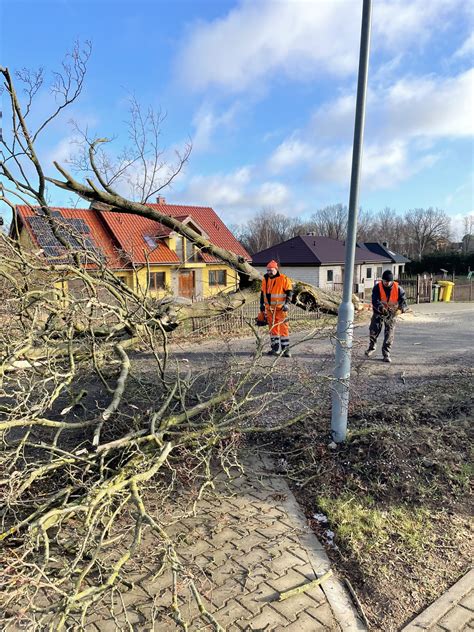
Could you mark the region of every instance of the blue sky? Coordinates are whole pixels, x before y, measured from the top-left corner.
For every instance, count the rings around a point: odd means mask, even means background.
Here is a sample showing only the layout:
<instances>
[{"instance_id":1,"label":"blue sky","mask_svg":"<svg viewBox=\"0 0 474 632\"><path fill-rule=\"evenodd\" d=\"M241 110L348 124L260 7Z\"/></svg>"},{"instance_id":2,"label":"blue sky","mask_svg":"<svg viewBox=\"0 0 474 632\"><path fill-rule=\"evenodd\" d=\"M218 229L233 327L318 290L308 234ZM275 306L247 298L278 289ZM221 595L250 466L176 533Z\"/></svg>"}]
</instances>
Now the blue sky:
<instances>
[{"instance_id":1,"label":"blue sky","mask_svg":"<svg viewBox=\"0 0 474 632\"><path fill-rule=\"evenodd\" d=\"M162 133L163 146L170 152L192 138L194 148L186 170L165 194L169 202L213 206L228 223L240 223L265 206L290 215L307 215L323 205L348 201L349 177L362 2L358 0L329 0L175 1L72 0L42 1L2 0L0 63L14 69L41 65L53 71L76 39L93 41L93 50L84 91L79 101L52 127L40 146L44 161L65 160L74 150L71 118L99 136L117 136L117 143L126 143L127 96L133 93L142 104L162 108L167 114ZM389 206L401 212L409 208L435 206L447 210L458 228L462 216L473 213L474 47L472 3L459 0L374 0L368 107L360 202L363 208L375 210ZM47 92L40 94L36 110L39 116L47 112L52 100ZM54 204L69 204L67 193L51 191Z\"/></svg>"}]
</instances>

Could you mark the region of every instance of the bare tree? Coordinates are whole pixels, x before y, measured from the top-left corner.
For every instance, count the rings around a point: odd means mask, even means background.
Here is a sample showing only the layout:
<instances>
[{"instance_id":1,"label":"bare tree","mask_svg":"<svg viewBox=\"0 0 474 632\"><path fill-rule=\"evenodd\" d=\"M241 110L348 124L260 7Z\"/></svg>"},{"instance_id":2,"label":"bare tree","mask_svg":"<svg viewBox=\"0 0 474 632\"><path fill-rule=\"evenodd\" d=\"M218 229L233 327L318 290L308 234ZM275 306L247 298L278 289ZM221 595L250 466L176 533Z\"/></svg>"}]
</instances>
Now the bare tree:
<instances>
[{"instance_id":1,"label":"bare tree","mask_svg":"<svg viewBox=\"0 0 474 632\"><path fill-rule=\"evenodd\" d=\"M407 233L405 223L402 217L393 209L386 207L373 216L371 229L369 233L370 238L366 241L374 241L382 243L387 241L391 250L402 253L407 253L409 245L407 242Z\"/></svg>"},{"instance_id":2,"label":"bare tree","mask_svg":"<svg viewBox=\"0 0 474 632\"><path fill-rule=\"evenodd\" d=\"M296 218L290 218L269 208L265 208L255 214L240 230L240 239L243 244L250 253L255 253L287 240L296 235L297 228L301 221Z\"/></svg>"},{"instance_id":3,"label":"bare tree","mask_svg":"<svg viewBox=\"0 0 474 632\"><path fill-rule=\"evenodd\" d=\"M361 209L358 214L357 235L357 242L367 242L372 240L370 238L373 230L374 216L370 211Z\"/></svg>"},{"instance_id":4,"label":"bare tree","mask_svg":"<svg viewBox=\"0 0 474 632\"><path fill-rule=\"evenodd\" d=\"M342 240L346 238L347 226L348 211L347 207L340 204L327 206L318 210L311 215L308 225L317 235L328 237L333 239Z\"/></svg>"},{"instance_id":5,"label":"bare tree","mask_svg":"<svg viewBox=\"0 0 474 632\"><path fill-rule=\"evenodd\" d=\"M466 215L463 219L463 226L464 234L462 239L462 243L463 253L466 254L471 251L474 240L474 214L469 214L471 215Z\"/></svg>"},{"instance_id":6,"label":"bare tree","mask_svg":"<svg viewBox=\"0 0 474 632\"><path fill-rule=\"evenodd\" d=\"M406 228L413 243L414 251L419 261L427 251L427 249L438 239L449 237L450 227L450 220L444 210L430 208L426 209L419 208L407 211L405 215Z\"/></svg>"},{"instance_id":7,"label":"bare tree","mask_svg":"<svg viewBox=\"0 0 474 632\"><path fill-rule=\"evenodd\" d=\"M134 95L129 100L129 117L127 122L128 134L128 143L117 155L105 149L114 139L103 139L91 138L87 129L83 130L73 121L73 127L77 136L80 140L78 153L70 158L69 162L75 173L98 180L99 173L103 185L120 190L134 200L145 203L151 200L163 189L169 187L187 163L193 147L189 141L182 150L175 149L172 162L160 144L162 126L166 116L161 110L156 111L150 105L145 111Z\"/></svg>"}]
</instances>

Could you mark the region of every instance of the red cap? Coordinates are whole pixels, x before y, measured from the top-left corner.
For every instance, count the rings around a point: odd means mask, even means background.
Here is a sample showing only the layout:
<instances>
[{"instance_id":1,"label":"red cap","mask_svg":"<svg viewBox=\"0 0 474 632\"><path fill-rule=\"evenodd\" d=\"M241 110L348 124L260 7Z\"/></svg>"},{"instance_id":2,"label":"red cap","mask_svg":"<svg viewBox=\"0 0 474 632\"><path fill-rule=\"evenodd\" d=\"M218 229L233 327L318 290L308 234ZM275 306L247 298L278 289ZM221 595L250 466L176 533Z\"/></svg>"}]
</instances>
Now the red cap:
<instances>
[{"instance_id":1,"label":"red cap","mask_svg":"<svg viewBox=\"0 0 474 632\"><path fill-rule=\"evenodd\" d=\"M271 260L268 264L267 262L267 269L272 268L278 269L278 264L275 260Z\"/></svg>"}]
</instances>

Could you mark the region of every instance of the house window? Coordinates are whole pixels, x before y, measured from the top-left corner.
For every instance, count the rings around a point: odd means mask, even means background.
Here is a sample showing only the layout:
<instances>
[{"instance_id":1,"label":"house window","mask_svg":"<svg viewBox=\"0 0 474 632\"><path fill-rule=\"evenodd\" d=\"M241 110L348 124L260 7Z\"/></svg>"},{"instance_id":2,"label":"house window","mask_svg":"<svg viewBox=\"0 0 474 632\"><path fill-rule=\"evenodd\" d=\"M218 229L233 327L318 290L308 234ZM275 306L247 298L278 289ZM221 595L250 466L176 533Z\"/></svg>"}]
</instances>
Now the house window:
<instances>
[{"instance_id":1,"label":"house window","mask_svg":"<svg viewBox=\"0 0 474 632\"><path fill-rule=\"evenodd\" d=\"M199 261L198 255L194 243L188 240L184 240L186 241L186 261L189 262L195 262Z\"/></svg>"},{"instance_id":2,"label":"house window","mask_svg":"<svg viewBox=\"0 0 474 632\"><path fill-rule=\"evenodd\" d=\"M398 274L401 275L403 274L403 265L399 265L398 268L399 268L398 270Z\"/></svg>"},{"instance_id":3,"label":"house window","mask_svg":"<svg viewBox=\"0 0 474 632\"><path fill-rule=\"evenodd\" d=\"M144 240L145 242L149 247L153 249L157 247L157 243L155 239L152 236L148 235L144 235Z\"/></svg>"},{"instance_id":4,"label":"house window","mask_svg":"<svg viewBox=\"0 0 474 632\"><path fill-rule=\"evenodd\" d=\"M328 269L327 272L327 282L333 282L334 278L333 270L332 269Z\"/></svg>"},{"instance_id":5,"label":"house window","mask_svg":"<svg viewBox=\"0 0 474 632\"><path fill-rule=\"evenodd\" d=\"M181 236L177 236L176 239L176 254L179 260L179 261L183 261L184 257L184 238Z\"/></svg>"},{"instance_id":6,"label":"house window","mask_svg":"<svg viewBox=\"0 0 474 632\"><path fill-rule=\"evenodd\" d=\"M366 270L366 278L368 279L372 279L372 268L369 268L369 266Z\"/></svg>"},{"instance_id":7,"label":"house window","mask_svg":"<svg viewBox=\"0 0 474 632\"><path fill-rule=\"evenodd\" d=\"M382 276L383 271L383 267L382 266L378 266L380 267L377 267L377 278L381 278Z\"/></svg>"},{"instance_id":8,"label":"house window","mask_svg":"<svg viewBox=\"0 0 474 632\"><path fill-rule=\"evenodd\" d=\"M209 273L209 286L227 285L227 270L210 270Z\"/></svg>"},{"instance_id":9,"label":"house window","mask_svg":"<svg viewBox=\"0 0 474 632\"><path fill-rule=\"evenodd\" d=\"M149 289L152 291L156 291L165 289L166 277L165 272L149 272Z\"/></svg>"}]
</instances>

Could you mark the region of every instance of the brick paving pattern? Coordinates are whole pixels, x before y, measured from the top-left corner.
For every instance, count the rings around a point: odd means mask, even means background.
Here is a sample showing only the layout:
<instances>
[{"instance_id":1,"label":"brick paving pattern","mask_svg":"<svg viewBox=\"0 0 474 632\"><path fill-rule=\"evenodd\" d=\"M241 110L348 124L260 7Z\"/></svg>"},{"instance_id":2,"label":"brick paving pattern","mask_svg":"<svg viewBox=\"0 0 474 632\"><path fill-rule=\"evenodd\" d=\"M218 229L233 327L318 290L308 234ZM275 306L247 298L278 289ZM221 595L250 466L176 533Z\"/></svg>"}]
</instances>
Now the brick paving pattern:
<instances>
[{"instance_id":1,"label":"brick paving pattern","mask_svg":"<svg viewBox=\"0 0 474 632\"><path fill-rule=\"evenodd\" d=\"M269 473L266 463L256 457L246 468L245 476L237 473L230 482L221 477L217 484L221 497L200 501L199 518L187 519L176 526L174 535L181 543L176 551L184 561L202 597L203 604L223 629L232 632L251 631L304 632L364 630L341 584L335 578L281 602L277 601L279 593L311 581L329 569L329 561L322 547L310 531L300 510L285 481ZM172 575L169 571L157 576L142 577L135 587L123 596L123 603L118 603L116 610L89 620L86 629L104 632L119 630L155 630L161 632L174 632L181 629L171 617ZM200 611L189 587L184 580L178 591L180 609L190 631L209 631L217 629ZM122 614L125 607L128 623Z\"/></svg>"},{"instance_id":2,"label":"brick paving pattern","mask_svg":"<svg viewBox=\"0 0 474 632\"><path fill-rule=\"evenodd\" d=\"M465 632L474 630L474 570L471 570L460 580L436 601L404 628L402 632L420 632L423 630L429 632Z\"/></svg>"}]
</instances>

